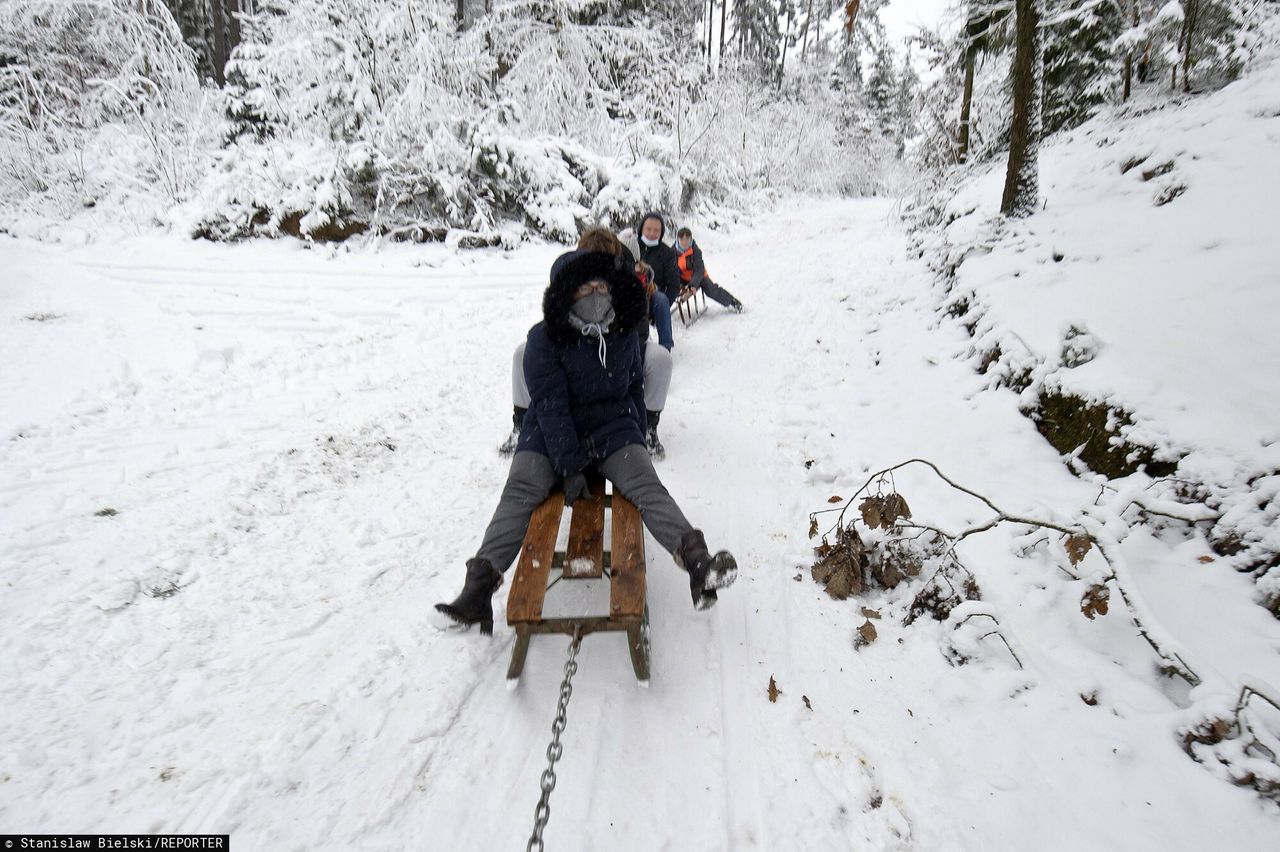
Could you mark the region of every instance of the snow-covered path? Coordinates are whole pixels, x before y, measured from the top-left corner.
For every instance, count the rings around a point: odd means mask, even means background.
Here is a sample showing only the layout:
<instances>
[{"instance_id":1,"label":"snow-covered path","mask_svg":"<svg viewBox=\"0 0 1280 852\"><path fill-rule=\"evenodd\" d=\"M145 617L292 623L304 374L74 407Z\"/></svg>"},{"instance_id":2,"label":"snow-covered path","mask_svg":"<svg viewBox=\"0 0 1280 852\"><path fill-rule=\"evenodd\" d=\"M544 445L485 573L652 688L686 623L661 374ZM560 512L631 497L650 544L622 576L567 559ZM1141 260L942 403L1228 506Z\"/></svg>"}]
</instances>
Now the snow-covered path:
<instances>
[{"instance_id":1,"label":"snow-covered path","mask_svg":"<svg viewBox=\"0 0 1280 852\"><path fill-rule=\"evenodd\" d=\"M116 246L64 251L10 241L0 246L7 282L0 285L0 545L5 697L0 722L0 828L6 831L229 832L240 849L522 849L531 827L567 640L536 637L518 690L504 684L512 633L500 624L492 640L440 628L429 605L454 594L506 473L495 451L509 421L509 352L535 318L554 246L491 254L404 247L326 258L288 243L231 247L141 239ZM549 849L1070 849L1275 848L1280 818L1248 791L1230 787L1187 758L1174 737L1182 696L1158 687L1149 653L1121 615L1087 622L1078 613L1079 591L1042 559L1016 560L1004 532L970 540L962 551L1027 658L1025 670L997 659L953 669L939 652L942 624L901 625L903 595L833 602L809 579L808 513L858 488L871 471L917 456L1000 502L1040 515L1089 501L1097 489L1070 476L1006 393L989 393L963 360L964 331L936 319L926 271L904 258L904 239L885 202L808 202L728 235L702 234L711 273L749 305L741 317L717 309L677 338L675 384L663 419L664 481L713 546L732 548L744 572L711 613L695 613L672 561L648 540L654 676L650 690L637 689L620 635L584 640L546 838ZM1231 574L1212 582L1250 646L1232 650L1258 675L1280 683L1280 626L1249 602L1248 582ZM1204 593L1199 544L1150 541L1131 557L1150 556L1171 613ZM981 517L980 507L908 473L897 480L918 515L952 527ZM858 652L851 642L861 604L882 609L878 642ZM1218 661L1225 640L1207 636L1200 651ZM773 704L765 693L771 675L783 692Z\"/></svg>"}]
</instances>

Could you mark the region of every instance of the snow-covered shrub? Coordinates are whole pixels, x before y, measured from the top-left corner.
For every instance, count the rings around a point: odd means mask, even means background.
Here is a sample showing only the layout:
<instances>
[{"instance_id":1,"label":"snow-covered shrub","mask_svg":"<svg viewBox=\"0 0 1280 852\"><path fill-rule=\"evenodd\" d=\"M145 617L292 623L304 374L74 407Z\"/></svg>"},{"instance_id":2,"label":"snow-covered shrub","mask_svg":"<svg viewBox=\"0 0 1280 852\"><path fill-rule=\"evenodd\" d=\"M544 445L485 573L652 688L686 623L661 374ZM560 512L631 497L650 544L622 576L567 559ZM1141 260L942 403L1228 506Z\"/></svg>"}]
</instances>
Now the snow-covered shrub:
<instances>
[{"instance_id":1,"label":"snow-covered shrub","mask_svg":"<svg viewBox=\"0 0 1280 852\"><path fill-rule=\"evenodd\" d=\"M0 5L0 163L0 204L11 211L19 206L61 216L117 196L153 196L168 205L187 198L202 171L209 140L204 138L209 102L200 92L192 53L160 0L10 0Z\"/></svg>"},{"instance_id":2,"label":"snow-covered shrub","mask_svg":"<svg viewBox=\"0 0 1280 852\"><path fill-rule=\"evenodd\" d=\"M1219 777L1236 785L1251 787L1265 798L1280 801L1280 714L1280 697L1261 683L1245 683L1235 695L1218 691L1200 699L1189 715L1194 717L1178 731L1185 752Z\"/></svg>"},{"instance_id":3,"label":"snow-covered shrub","mask_svg":"<svg viewBox=\"0 0 1280 852\"><path fill-rule=\"evenodd\" d=\"M645 159L629 165L615 166L609 169L607 182L597 194L592 204L591 217L595 222L617 229L637 225L640 217L650 210L672 209L675 205L671 192L671 184L665 171L655 162Z\"/></svg>"}]
</instances>

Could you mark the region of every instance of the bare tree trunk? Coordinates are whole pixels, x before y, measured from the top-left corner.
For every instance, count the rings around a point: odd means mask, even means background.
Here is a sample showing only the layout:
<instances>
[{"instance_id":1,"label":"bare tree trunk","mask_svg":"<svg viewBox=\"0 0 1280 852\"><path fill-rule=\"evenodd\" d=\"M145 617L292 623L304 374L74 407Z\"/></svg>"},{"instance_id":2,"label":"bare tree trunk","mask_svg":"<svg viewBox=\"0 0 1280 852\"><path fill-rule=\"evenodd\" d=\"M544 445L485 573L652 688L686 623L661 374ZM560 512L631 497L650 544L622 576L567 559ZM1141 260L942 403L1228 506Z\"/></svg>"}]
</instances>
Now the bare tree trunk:
<instances>
[{"instance_id":1,"label":"bare tree trunk","mask_svg":"<svg viewBox=\"0 0 1280 852\"><path fill-rule=\"evenodd\" d=\"M215 81L219 87L225 85L225 67L228 56L224 4L224 0L211 0L209 5L211 24L213 32L213 68Z\"/></svg>"},{"instance_id":2,"label":"bare tree trunk","mask_svg":"<svg viewBox=\"0 0 1280 852\"><path fill-rule=\"evenodd\" d=\"M807 52L807 47L812 17L813 0L807 0L806 13L804 27L802 33L802 50L801 59L804 60Z\"/></svg>"},{"instance_id":3,"label":"bare tree trunk","mask_svg":"<svg viewBox=\"0 0 1280 852\"><path fill-rule=\"evenodd\" d=\"M1127 101L1131 95L1134 62L1133 58L1134 46L1131 45L1126 51L1124 62L1122 78L1123 84L1122 100ZM1136 29L1139 24L1139 0L1129 0L1132 4L1133 18L1133 25Z\"/></svg>"},{"instance_id":4,"label":"bare tree trunk","mask_svg":"<svg viewBox=\"0 0 1280 852\"><path fill-rule=\"evenodd\" d=\"M959 128L959 135L957 157L959 164L967 161L970 146L971 132L971 112L977 51L977 45L971 40L965 51L963 92Z\"/></svg>"},{"instance_id":5,"label":"bare tree trunk","mask_svg":"<svg viewBox=\"0 0 1280 852\"><path fill-rule=\"evenodd\" d=\"M1198 16L1199 0L1185 0L1186 6L1185 33L1183 75L1183 91L1189 93L1191 89L1190 82L1190 73L1193 60L1193 44Z\"/></svg>"},{"instance_id":6,"label":"bare tree trunk","mask_svg":"<svg viewBox=\"0 0 1280 852\"><path fill-rule=\"evenodd\" d=\"M719 44L719 53L720 61L723 62L725 39L725 35L727 15L727 8L729 0L722 0L721 5Z\"/></svg>"},{"instance_id":7,"label":"bare tree trunk","mask_svg":"<svg viewBox=\"0 0 1280 852\"><path fill-rule=\"evenodd\" d=\"M705 53L707 61L708 70L712 68L713 46L714 40L713 25L715 5L715 0L708 0L705 31Z\"/></svg>"},{"instance_id":8,"label":"bare tree trunk","mask_svg":"<svg viewBox=\"0 0 1280 852\"><path fill-rule=\"evenodd\" d=\"M229 38L227 49L229 61L230 55L241 42L242 38L241 34L240 15L241 0L223 0L228 21L228 34Z\"/></svg>"},{"instance_id":9,"label":"bare tree trunk","mask_svg":"<svg viewBox=\"0 0 1280 852\"><path fill-rule=\"evenodd\" d=\"M785 65L795 7L793 3L789 4L786 24L783 36L783 47L778 71L777 86L780 89L782 85L785 71Z\"/></svg>"},{"instance_id":10,"label":"bare tree trunk","mask_svg":"<svg viewBox=\"0 0 1280 852\"><path fill-rule=\"evenodd\" d=\"M1041 129L1041 102L1043 74L1039 32L1040 0L1015 0L1015 53L1013 61L1012 110L1009 158L1000 212L1008 217L1019 218L1031 215L1038 204L1038 148Z\"/></svg>"}]
</instances>

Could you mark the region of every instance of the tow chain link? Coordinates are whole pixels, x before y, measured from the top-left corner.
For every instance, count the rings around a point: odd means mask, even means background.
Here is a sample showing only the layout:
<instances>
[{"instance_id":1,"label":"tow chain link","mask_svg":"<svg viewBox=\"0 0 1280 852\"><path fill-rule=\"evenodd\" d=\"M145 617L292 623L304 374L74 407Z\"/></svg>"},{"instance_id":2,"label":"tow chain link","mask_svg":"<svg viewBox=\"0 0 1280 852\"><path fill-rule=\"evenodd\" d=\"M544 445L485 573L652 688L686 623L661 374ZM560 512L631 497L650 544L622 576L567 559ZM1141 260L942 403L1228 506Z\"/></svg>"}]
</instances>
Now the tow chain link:
<instances>
[{"instance_id":1,"label":"tow chain link","mask_svg":"<svg viewBox=\"0 0 1280 852\"><path fill-rule=\"evenodd\" d=\"M568 651L568 657L564 669L565 674L561 685L556 718L552 725L553 736L546 752L548 764L540 779L541 795L535 810L535 820L533 832L528 843L526 852L541 851L544 847L542 835L550 816L549 798L556 785L557 778L554 769L556 763L562 755L563 749L560 738L567 724L567 706L572 694L572 679L577 670L576 659L582 636L580 627L575 629Z\"/></svg>"}]
</instances>

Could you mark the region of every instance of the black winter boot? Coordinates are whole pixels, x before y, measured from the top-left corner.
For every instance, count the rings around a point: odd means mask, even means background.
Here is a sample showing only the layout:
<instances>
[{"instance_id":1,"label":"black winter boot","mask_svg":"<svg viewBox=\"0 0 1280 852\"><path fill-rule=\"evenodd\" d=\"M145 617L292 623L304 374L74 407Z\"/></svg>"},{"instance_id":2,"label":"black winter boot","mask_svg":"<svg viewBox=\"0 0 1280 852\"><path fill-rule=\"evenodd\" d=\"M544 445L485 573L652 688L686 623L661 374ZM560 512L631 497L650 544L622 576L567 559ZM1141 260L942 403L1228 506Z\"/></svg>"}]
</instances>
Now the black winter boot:
<instances>
[{"instance_id":1,"label":"black winter boot","mask_svg":"<svg viewBox=\"0 0 1280 852\"><path fill-rule=\"evenodd\" d=\"M665 455L665 449L660 440L657 434L657 428L661 415L661 411L646 411L648 425L645 440L647 449L651 457L656 460L661 460Z\"/></svg>"},{"instance_id":2,"label":"black winter boot","mask_svg":"<svg viewBox=\"0 0 1280 852\"><path fill-rule=\"evenodd\" d=\"M457 598L450 603L437 603L435 609L462 625L480 624L480 633L491 636L493 628L492 596L503 582L503 574L495 569L487 559L474 558L467 561L467 572L463 590Z\"/></svg>"},{"instance_id":3,"label":"black winter boot","mask_svg":"<svg viewBox=\"0 0 1280 852\"><path fill-rule=\"evenodd\" d=\"M518 443L524 417L528 409L517 406L513 406L513 431L499 448L500 455L506 456L510 456L514 454Z\"/></svg>"},{"instance_id":4,"label":"black winter boot","mask_svg":"<svg viewBox=\"0 0 1280 852\"><path fill-rule=\"evenodd\" d=\"M677 564L689 573L692 600L696 609L703 610L713 607L717 600L717 589L728 587L736 580L737 566L734 557L727 551L719 551L713 556L709 554L702 531L694 529L683 534L679 546L674 555Z\"/></svg>"}]
</instances>

